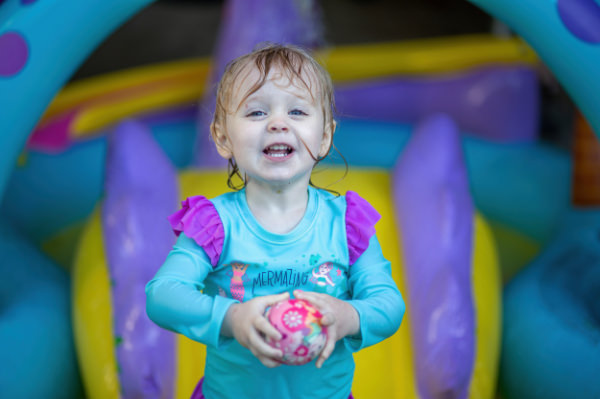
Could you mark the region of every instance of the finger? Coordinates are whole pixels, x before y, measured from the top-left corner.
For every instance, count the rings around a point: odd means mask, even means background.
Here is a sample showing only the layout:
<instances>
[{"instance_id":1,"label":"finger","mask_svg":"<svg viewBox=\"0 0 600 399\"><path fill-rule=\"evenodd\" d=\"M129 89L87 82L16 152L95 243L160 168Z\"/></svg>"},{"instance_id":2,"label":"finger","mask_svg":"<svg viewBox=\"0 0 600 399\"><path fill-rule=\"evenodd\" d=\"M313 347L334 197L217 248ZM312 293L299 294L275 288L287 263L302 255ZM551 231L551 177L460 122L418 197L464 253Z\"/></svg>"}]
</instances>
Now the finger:
<instances>
[{"instance_id":1,"label":"finger","mask_svg":"<svg viewBox=\"0 0 600 399\"><path fill-rule=\"evenodd\" d=\"M337 322L337 318L335 314L332 310L328 301L330 301L330 296L323 294L302 291L297 290L293 293L297 298L304 299L308 301L320 311L321 317L319 323L324 326L332 326Z\"/></svg>"},{"instance_id":2,"label":"finger","mask_svg":"<svg viewBox=\"0 0 600 399\"><path fill-rule=\"evenodd\" d=\"M275 295L270 295L262 297L263 302L262 302L265 307L273 305L284 300L289 299L289 292L283 292L283 293Z\"/></svg>"},{"instance_id":3,"label":"finger","mask_svg":"<svg viewBox=\"0 0 600 399\"><path fill-rule=\"evenodd\" d=\"M336 341L332 336L333 334L329 336L328 337L326 344L319 357L316 363L316 368L321 368L323 364L329 357L333 351L335 347L335 341Z\"/></svg>"},{"instance_id":4,"label":"finger","mask_svg":"<svg viewBox=\"0 0 600 399\"><path fill-rule=\"evenodd\" d=\"M299 290L294 290L294 292L293 292L295 297L308 300L310 298L314 298L318 297L319 294L314 292Z\"/></svg>"},{"instance_id":5,"label":"finger","mask_svg":"<svg viewBox=\"0 0 600 399\"><path fill-rule=\"evenodd\" d=\"M313 305L320 309L326 306L325 298L323 294L311 292L296 290L294 293L295 297L299 299L303 299L309 302Z\"/></svg>"},{"instance_id":6,"label":"finger","mask_svg":"<svg viewBox=\"0 0 600 399\"><path fill-rule=\"evenodd\" d=\"M266 317L257 318L254 324L255 329L265 335L265 336L278 341L282 338L282 334L270 323Z\"/></svg>"},{"instance_id":7,"label":"finger","mask_svg":"<svg viewBox=\"0 0 600 399\"><path fill-rule=\"evenodd\" d=\"M267 357L275 359L280 359L283 355L282 351L269 345L263 338L256 333L250 335L249 340L250 345L253 349L252 351L255 356L259 358L262 357Z\"/></svg>"},{"instance_id":8,"label":"finger","mask_svg":"<svg viewBox=\"0 0 600 399\"><path fill-rule=\"evenodd\" d=\"M337 320L337 319L334 313L328 312L323 315L320 322L321 322L322 325L327 326L333 325Z\"/></svg>"},{"instance_id":9,"label":"finger","mask_svg":"<svg viewBox=\"0 0 600 399\"><path fill-rule=\"evenodd\" d=\"M267 367L272 368L282 365L282 363L276 358L270 357L263 354L259 352L256 348L251 348L251 352L261 363Z\"/></svg>"},{"instance_id":10,"label":"finger","mask_svg":"<svg viewBox=\"0 0 600 399\"><path fill-rule=\"evenodd\" d=\"M329 301L331 301L331 297L327 295L316 293L300 291L298 296L295 297L306 300L318 309L322 315L321 320L321 324L326 325L330 325L336 322L336 318Z\"/></svg>"}]
</instances>

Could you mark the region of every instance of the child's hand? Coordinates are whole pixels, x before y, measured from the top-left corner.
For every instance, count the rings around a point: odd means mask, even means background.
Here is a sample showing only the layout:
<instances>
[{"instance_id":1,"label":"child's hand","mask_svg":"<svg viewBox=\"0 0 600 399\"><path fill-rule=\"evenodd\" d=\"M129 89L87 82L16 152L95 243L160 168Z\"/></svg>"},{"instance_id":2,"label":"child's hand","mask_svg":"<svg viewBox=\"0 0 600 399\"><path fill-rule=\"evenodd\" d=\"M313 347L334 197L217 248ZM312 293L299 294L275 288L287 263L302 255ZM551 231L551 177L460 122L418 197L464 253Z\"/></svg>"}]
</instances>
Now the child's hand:
<instances>
[{"instance_id":1,"label":"child's hand","mask_svg":"<svg viewBox=\"0 0 600 399\"><path fill-rule=\"evenodd\" d=\"M299 299L303 299L309 302L318 308L323 316L321 320L321 324L327 327L327 341L316 363L316 367L320 368L326 359L330 356L334 349L337 341L349 335L356 335L359 331L360 327L358 314L352 305L330 295L326 294L296 290L293 295Z\"/></svg>"},{"instance_id":2,"label":"child's hand","mask_svg":"<svg viewBox=\"0 0 600 399\"><path fill-rule=\"evenodd\" d=\"M282 339L281 335L270 323L264 315L267 308L268 307L280 301L289 299L289 294L288 292L277 295L273 295L258 297L252 299L246 302L232 305L229 309L225 318L222 329L222 334L232 336L243 346L247 348L267 367L276 367L282 364L277 361L283 357L282 351L272 347L265 341L265 337L269 337L275 340Z\"/></svg>"}]
</instances>

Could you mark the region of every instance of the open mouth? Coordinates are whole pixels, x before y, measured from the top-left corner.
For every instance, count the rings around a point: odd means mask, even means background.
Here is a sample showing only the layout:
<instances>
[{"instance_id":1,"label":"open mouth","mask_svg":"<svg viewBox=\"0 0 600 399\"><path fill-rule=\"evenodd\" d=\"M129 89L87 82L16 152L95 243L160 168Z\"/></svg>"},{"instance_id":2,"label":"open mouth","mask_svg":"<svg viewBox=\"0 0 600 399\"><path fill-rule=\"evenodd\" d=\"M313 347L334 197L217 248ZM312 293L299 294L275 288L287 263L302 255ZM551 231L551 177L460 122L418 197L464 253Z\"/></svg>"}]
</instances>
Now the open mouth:
<instances>
[{"instance_id":1,"label":"open mouth","mask_svg":"<svg viewBox=\"0 0 600 399\"><path fill-rule=\"evenodd\" d=\"M263 153L270 157L277 158L281 158L285 157L289 155L293 152L293 148L287 145L283 144L275 144L264 148Z\"/></svg>"}]
</instances>

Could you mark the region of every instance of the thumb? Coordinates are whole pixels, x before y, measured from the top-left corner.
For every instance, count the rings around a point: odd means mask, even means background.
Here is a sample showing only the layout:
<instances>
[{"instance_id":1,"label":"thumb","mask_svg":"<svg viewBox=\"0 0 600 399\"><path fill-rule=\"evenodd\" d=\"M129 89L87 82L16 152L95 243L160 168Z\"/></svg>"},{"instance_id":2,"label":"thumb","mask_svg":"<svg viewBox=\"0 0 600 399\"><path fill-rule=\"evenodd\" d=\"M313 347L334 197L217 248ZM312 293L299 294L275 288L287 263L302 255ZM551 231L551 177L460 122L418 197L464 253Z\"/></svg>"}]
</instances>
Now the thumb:
<instances>
[{"instance_id":1,"label":"thumb","mask_svg":"<svg viewBox=\"0 0 600 399\"><path fill-rule=\"evenodd\" d=\"M336 318L334 314L330 312L328 312L323 315L321 319L321 324L325 326L329 326L335 323L336 322Z\"/></svg>"},{"instance_id":2,"label":"thumb","mask_svg":"<svg viewBox=\"0 0 600 399\"><path fill-rule=\"evenodd\" d=\"M266 301L265 300L265 305L269 306L277 303L284 300L289 299L289 292L285 292L280 294L275 295L271 295L267 297L265 297Z\"/></svg>"}]
</instances>

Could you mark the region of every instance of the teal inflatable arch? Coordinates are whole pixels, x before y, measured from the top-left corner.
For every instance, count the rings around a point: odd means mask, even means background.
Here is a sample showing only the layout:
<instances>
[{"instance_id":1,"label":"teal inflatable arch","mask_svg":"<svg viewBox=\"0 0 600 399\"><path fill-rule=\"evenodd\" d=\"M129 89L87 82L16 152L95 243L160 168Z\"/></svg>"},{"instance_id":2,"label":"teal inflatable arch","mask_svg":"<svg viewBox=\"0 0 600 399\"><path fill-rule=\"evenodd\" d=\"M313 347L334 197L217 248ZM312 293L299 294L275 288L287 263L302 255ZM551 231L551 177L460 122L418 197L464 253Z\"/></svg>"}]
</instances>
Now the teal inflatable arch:
<instances>
[{"instance_id":1,"label":"teal inflatable arch","mask_svg":"<svg viewBox=\"0 0 600 399\"><path fill-rule=\"evenodd\" d=\"M600 135L600 76L598 72L600 64L600 3L595 0L469 0L473 3L505 23L530 44L564 87L591 125L596 135Z\"/></svg>"},{"instance_id":2,"label":"teal inflatable arch","mask_svg":"<svg viewBox=\"0 0 600 399\"><path fill-rule=\"evenodd\" d=\"M52 99L86 58L112 31L120 26L153 0L86 0L70 2L53 0L0 0L0 111L0 188L0 199L4 191L8 178L30 134Z\"/></svg>"},{"instance_id":3,"label":"teal inflatable arch","mask_svg":"<svg viewBox=\"0 0 600 399\"><path fill-rule=\"evenodd\" d=\"M109 34L153 0L85 0L73 2L24 0L0 0L0 133L0 150L0 197L4 191L8 177L28 137L51 100L85 58ZM600 61L600 6L596 0L562 0L550 1L528 0L469 0L473 3L509 25L535 49L570 94L590 123L596 134L600 134L600 75L596 72Z\"/></svg>"}]
</instances>

